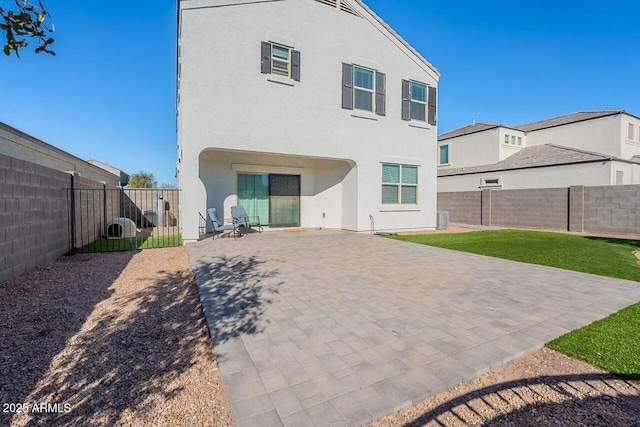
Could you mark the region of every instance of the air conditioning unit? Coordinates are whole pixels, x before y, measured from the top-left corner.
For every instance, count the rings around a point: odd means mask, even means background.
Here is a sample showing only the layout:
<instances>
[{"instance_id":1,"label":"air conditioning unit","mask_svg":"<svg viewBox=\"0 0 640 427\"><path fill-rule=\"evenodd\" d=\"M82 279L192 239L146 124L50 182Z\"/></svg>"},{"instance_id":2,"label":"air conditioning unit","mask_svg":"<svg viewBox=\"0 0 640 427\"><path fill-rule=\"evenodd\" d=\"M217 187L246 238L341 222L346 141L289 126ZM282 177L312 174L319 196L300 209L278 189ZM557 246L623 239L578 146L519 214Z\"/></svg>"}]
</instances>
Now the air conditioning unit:
<instances>
[{"instance_id":1,"label":"air conditioning unit","mask_svg":"<svg viewBox=\"0 0 640 427\"><path fill-rule=\"evenodd\" d=\"M449 221L449 213L448 211L444 211L438 210L437 213L437 219L436 230L446 230L448 229Z\"/></svg>"}]
</instances>

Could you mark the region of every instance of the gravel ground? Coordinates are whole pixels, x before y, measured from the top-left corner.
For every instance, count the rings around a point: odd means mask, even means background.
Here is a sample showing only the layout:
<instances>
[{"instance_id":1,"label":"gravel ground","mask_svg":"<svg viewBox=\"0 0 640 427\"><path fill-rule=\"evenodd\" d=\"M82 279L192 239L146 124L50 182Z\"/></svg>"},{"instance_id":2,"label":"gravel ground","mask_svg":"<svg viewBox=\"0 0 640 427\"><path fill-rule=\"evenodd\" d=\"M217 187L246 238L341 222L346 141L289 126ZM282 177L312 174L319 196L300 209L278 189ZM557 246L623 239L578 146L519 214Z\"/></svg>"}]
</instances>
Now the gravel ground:
<instances>
[{"instance_id":1,"label":"gravel ground","mask_svg":"<svg viewBox=\"0 0 640 427\"><path fill-rule=\"evenodd\" d=\"M233 424L223 385L202 313L185 248L169 248L119 253L78 255L61 259L50 266L36 269L0 287L0 404L9 412L0 412L0 425L157 426L228 426ZM459 386L373 424L378 427L419 425L448 426L479 425L524 426L640 426L640 386L611 376L587 364L543 348L489 372L476 380ZM50 403L46 413L33 411L33 404ZM18 408L4 405L29 404L28 411L16 413Z\"/></svg>"},{"instance_id":2,"label":"gravel ground","mask_svg":"<svg viewBox=\"0 0 640 427\"><path fill-rule=\"evenodd\" d=\"M29 404L28 411L23 407L7 407L9 411L0 413L0 425L155 426L225 426L233 424L216 359L202 314L186 251L183 247L119 253L78 255L61 259L51 266L34 270L0 287L2 298L0 302L0 404ZM57 413L35 412L33 404L51 404L46 410Z\"/></svg>"},{"instance_id":3,"label":"gravel ground","mask_svg":"<svg viewBox=\"0 0 640 427\"><path fill-rule=\"evenodd\" d=\"M640 426L640 385L609 375L590 365L544 347L486 373L477 379L444 392L391 416L386 417L370 425L377 427L406 426L563 426Z\"/></svg>"}]
</instances>

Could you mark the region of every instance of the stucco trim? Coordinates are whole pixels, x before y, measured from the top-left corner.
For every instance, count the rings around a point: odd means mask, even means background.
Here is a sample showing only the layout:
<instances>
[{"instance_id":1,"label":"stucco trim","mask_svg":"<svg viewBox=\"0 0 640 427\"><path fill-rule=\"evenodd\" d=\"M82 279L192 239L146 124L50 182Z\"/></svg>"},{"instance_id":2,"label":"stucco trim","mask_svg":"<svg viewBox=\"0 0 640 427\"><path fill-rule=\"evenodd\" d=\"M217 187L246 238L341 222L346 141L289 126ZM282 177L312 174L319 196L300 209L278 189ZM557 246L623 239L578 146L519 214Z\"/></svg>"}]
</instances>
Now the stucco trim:
<instances>
[{"instance_id":1,"label":"stucco trim","mask_svg":"<svg viewBox=\"0 0 640 427\"><path fill-rule=\"evenodd\" d=\"M414 166L422 166L422 162L419 159L390 156L380 156L380 163L398 164Z\"/></svg>"},{"instance_id":2,"label":"stucco trim","mask_svg":"<svg viewBox=\"0 0 640 427\"><path fill-rule=\"evenodd\" d=\"M233 171L236 172L261 173L272 173L272 172L285 174L298 175L302 175L305 169L306 168L300 167L284 167L280 166L258 165L236 164L231 165Z\"/></svg>"},{"instance_id":3,"label":"stucco trim","mask_svg":"<svg viewBox=\"0 0 640 427\"><path fill-rule=\"evenodd\" d=\"M379 207L379 212L420 212L422 209L418 206L413 205L409 206L397 205L383 205Z\"/></svg>"}]
</instances>

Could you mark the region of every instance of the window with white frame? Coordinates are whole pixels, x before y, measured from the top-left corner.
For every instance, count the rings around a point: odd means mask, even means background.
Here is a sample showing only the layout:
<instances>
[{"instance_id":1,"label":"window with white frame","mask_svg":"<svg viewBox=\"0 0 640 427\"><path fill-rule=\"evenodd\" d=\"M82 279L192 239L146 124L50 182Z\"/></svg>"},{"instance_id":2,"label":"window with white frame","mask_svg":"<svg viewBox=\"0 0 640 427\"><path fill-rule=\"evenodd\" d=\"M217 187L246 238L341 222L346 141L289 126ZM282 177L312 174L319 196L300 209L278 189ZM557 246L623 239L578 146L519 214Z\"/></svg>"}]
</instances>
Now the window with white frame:
<instances>
[{"instance_id":1,"label":"window with white frame","mask_svg":"<svg viewBox=\"0 0 640 427\"><path fill-rule=\"evenodd\" d=\"M291 49L287 47L278 45L276 44L272 44L272 66L271 73L281 75L288 77L290 76L290 66L291 64L290 59Z\"/></svg>"},{"instance_id":2,"label":"window with white frame","mask_svg":"<svg viewBox=\"0 0 640 427\"><path fill-rule=\"evenodd\" d=\"M397 164L382 164L382 204L417 204L418 172L418 167L414 166Z\"/></svg>"},{"instance_id":3,"label":"window with white frame","mask_svg":"<svg viewBox=\"0 0 640 427\"><path fill-rule=\"evenodd\" d=\"M518 137L517 140L517 144L518 146L522 146L522 137Z\"/></svg>"},{"instance_id":4,"label":"window with white frame","mask_svg":"<svg viewBox=\"0 0 640 427\"><path fill-rule=\"evenodd\" d=\"M375 113L376 115L385 116L386 112L386 75L382 72L351 64L343 63L342 66L343 71L342 78L342 108L350 110L361 110Z\"/></svg>"},{"instance_id":5,"label":"window with white frame","mask_svg":"<svg viewBox=\"0 0 640 427\"><path fill-rule=\"evenodd\" d=\"M494 176L490 177L482 177L480 186L483 187L495 187L500 186L502 185L502 181L501 177L497 177Z\"/></svg>"},{"instance_id":6,"label":"window with white frame","mask_svg":"<svg viewBox=\"0 0 640 427\"><path fill-rule=\"evenodd\" d=\"M402 107L401 114L402 120L409 121L421 121L431 125L435 126L437 122L437 88L423 83L402 79Z\"/></svg>"},{"instance_id":7,"label":"window with white frame","mask_svg":"<svg viewBox=\"0 0 640 427\"><path fill-rule=\"evenodd\" d=\"M411 120L417 120L421 121L426 122L427 104L427 85L420 83L412 81L411 84L411 105L410 110L411 116Z\"/></svg>"},{"instance_id":8,"label":"window with white frame","mask_svg":"<svg viewBox=\"0 0 640 427\"><path fill-rule=\"evenodd\" d=\"M374 82L374 71L362 67L354 66L354 108L359 110L372 111L374 110L374 93L375 89Z\"/></svg>"},{"instance_id":9,"label":"window with white frame","mask_svg":"<svg viewBox=\"0 0 640 427\"><path fill-rule=\"evenodd\" d=\"M438 160L439 165L446 165L450 164L450 151L448 143L447 145L443 145L439 146L439 162Z\"/></svg>"},{"instance_id":10,"label":"window with white frame","mask_svg":"<svg viewBox=\"0 0 640 427\"><path fill-rule=\"evenodd\" d=\"M628 126L628 132L627 139L630 140L634 140L634 134L635 126L631 123L629 123Z\"/></svg>"},{"instance_id":11,"label":"window with white frame","mask_svg":"<svg viewBox=\"0 0 640 427\"><path fill-rule=\"evenodd\" d=\"M509 144L510 138L511 137L507 134L505 134L504 143L505 144Z\"/></svg>"},{"instance_id":12,"label":"window with white frame","mask_svg":"<svg viewBox=\"0 0 640 427\"><path fill-rule=\"evenodd\" d=\"M290 47L280 44L269 42L261 42L261 72L264 74L272 74L286 77L296 81L300 81L300 52Z\"/></svg>"}]
</instances>

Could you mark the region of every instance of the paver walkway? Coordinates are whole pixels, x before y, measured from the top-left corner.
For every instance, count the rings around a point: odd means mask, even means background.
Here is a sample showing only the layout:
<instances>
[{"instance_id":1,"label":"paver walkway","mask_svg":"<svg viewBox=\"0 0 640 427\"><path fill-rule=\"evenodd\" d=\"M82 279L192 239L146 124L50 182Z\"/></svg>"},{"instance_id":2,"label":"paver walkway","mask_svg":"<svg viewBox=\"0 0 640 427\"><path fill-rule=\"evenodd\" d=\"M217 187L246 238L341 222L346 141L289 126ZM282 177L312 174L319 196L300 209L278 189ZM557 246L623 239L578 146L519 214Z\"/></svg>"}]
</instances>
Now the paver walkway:
<instances>
[{"instance_id":1,"label":"paver walkway","mask_svg":"<svg viewBox=\"0 0 640 427\"><path fill-rule=\"evenodd\" d=\"M546 341L640 300L640 283L636 283L446 250L359 234L324 230L297 233L271 232L250 235L237 239L210 239L187 246L237 426L291 426L358 425L369 422L471 379L526 352L541 347Z\"/></svg>"}]
</instances>

